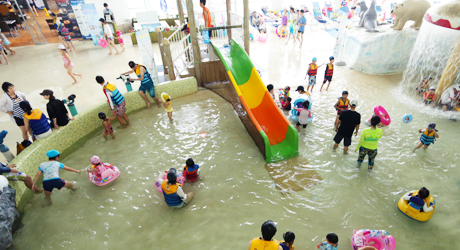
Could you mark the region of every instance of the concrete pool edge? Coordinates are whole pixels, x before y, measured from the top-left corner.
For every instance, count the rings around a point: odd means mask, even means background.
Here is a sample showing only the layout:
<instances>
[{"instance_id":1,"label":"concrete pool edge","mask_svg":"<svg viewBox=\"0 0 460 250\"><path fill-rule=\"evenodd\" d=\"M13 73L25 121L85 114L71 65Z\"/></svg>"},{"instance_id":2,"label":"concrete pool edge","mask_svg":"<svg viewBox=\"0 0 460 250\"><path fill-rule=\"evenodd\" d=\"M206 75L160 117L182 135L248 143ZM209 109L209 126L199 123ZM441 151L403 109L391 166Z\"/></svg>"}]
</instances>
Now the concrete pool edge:
<instances>
[{"instance_id":1,"label":"concrete pool edge","mask_svg":"<svg viewBox=\"0 0 460 250\"><path fill-rule=\"evenodd\" d=\"M98 131L102 129L102 124L97 115L100 111L108 114L112 114L101 89L101 103L85 110L76 116L74 121L72 121L66 126L61 128L42 140L38 140L18 155L11 163L18 165L18 170L25 173L34 178L38 170L38 166L47 159L45 154L48 150L55 149L61 152L62 157L67 156ZM190 77L174 81L163 83L155 86L155 95L159 97L162 92L168 93L173 99L193 94L198 92L198 86L195 77ZM19 212L22 213L29 200L33 197L33 192L27 188L22 182L10 182L11 187L16 190L16 202ZM137 91L134 91L124 94L126 101L127 114L131 114L140 110L145 109L147 105ZM147 95L149 99L154 103L151 97Z\"/></svg>"}]
</instances>

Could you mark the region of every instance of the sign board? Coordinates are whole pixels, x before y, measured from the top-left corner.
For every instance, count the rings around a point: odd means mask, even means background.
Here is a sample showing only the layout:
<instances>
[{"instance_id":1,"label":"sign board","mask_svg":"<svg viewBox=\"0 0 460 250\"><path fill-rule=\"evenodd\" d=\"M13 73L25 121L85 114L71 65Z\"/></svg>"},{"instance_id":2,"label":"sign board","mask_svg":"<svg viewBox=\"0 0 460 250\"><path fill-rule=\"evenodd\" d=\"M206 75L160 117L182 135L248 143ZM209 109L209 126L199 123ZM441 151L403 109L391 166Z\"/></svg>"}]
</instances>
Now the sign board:
<instances>
[{"instance_id":1,"label":"sign board","mask_svg":"<svg viewBox=\"0 0 460 250\"><path fill-rule=\"evenodd\" d=\"M102 29L101 23L99 21L99 17L96 10L95 6L92 2L91 4L81 4L81 9L83 13L83 17L85 20L86 24L88 27L90 36L93 41L94 45L98 46L98 40L102 37L104 33Z\"/></svg>"},{"instance_id":2,"label":"sign board","mask_svg":"<svg viewBox=\"0 0 460 250\"><path fill-rule=\"evenodd\" d=\"M57 16L61 18L61 21L69 31L71 37L74 38L82 38L82 36L78 22L75 14L72 7L71 1L80 2L84 3L83 2L83 0L56 0L56 3L59 9Z\"/></svg>"},{"instance_id":3,"label":"sign board","mask_svg":"<svg viewBox=\"0 0 460 250\"><path fill-rule=\"evenodd\" d=\"M151 76L151 77L155 86L156 85L160 82L159 81L157 70L154 58L153 46L151 42L149 31L146 29L142 29L144 30L136 31L135 33L138 45L139 50L141 57L142 65L144 65Z\"/></svg>"},{"instance_id":4,"label":"sign board","mask_svg":"<svg viewBox=\"0 0 460 250\"><path fill-rule=\"evenodd\" d=\"M209 36L209 32L208 30L204 30L202 31L203 39L203 40L205 44L209 44L210 42Z\"/></svg>"},{"instance_id":5,"label":"sign board","mask_svg":"<svg viewBox=\"0 0 460 250\"><path fill-rule=\"evenodd\" d=\"M85 2L82 0L71 0L71 5L80 30L83 39L91 39L90 31L89 26L82 10L82 6Z\"/></svg>"}]
</instances>

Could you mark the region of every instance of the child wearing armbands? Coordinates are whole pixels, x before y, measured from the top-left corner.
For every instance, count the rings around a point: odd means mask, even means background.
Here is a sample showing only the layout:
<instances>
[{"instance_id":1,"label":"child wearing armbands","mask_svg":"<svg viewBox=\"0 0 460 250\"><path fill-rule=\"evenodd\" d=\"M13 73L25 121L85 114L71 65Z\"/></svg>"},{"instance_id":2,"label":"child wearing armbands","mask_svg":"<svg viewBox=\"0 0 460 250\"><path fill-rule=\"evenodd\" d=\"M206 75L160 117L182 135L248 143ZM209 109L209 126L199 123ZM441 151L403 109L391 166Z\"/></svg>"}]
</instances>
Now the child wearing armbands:
<instances>
[{"instance_id":1,"label":"child wearing armbands","mask_svg":"<svg viewBox=\"0 0 460 250\"><path fill-rule=\"evenodd\" d=\"M188 158L186 162L186 166L184 168L183 175L186 179L187 181L192 182L196 182L199 178L200 172L199 165L195 164L193 159L192 158Z\"/></svg>"}]
</instances>

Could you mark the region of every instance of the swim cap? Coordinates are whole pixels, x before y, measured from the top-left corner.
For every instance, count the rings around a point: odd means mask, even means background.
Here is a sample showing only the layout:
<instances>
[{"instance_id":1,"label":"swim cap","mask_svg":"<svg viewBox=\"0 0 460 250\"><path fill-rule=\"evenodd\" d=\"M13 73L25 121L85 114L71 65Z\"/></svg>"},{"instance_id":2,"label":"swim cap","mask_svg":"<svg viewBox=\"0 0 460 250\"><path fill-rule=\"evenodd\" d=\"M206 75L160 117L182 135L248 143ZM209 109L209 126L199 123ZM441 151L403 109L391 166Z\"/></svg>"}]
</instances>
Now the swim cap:
<instances>
[{"instance_id":1,"label":"swim cap","mask_svg":"<svg viewBox=\"0 0 460 250\"><path fill-rule=\"evenodd\" d=\"M332 55L329 59L329 60L333 60L334 58Z\"/></svg>"},{"instance_id":2,"label":"swim cap","mask_svg":"<svg viewBox=\"0 0 460 250\"><path fill-rule=\"evenodd\" d=\"M89 160L91 164L96 165L100 163L100 158L98 156L94 155L95 156L92 156Z\"/></svg>"},{"instance_id":3,"label":"swim cap","mask_svg":"<svg viewBox=\"0 0 460 250\"><path fill-rule=\"evenodd\" d=\"M102 112L99 112L98 115L99 118L102 119L106 119L106 114Z\"/></svg>"},{"instance_id":4,"label":"swim cap","mask_svg":"<svg viewBox=\"0 0 460 250\"><path fill-rule=\"evenodd\" d=\"M431 123L428 125L428 129L435 129L436 128L436 124L435 123Z\"/></svg>"},{"instance_id":5,"label":"swim cap","mask_svg":"<svg viewBox=\"0 0 460 250\"><path fill-rule=\"evenodd\" d=\"M312 61L317 61L317 58L315 57L313 57Z\"/></svg>"},{"instance_id":6,"label":"swim cap","mask_svg":"<svg viewBox=\"0 0 460 250\"><path fill-rule=\"evenodd\" d=\"M176 169L175 168L171 168L168 173L167 176L168 182L172 184L175 184L176 182L177 177L176 173Z\"/></svg>"},{"instance_id":7,"label":"swim cap","mask_svg":"<svg viewBox=\"0 0 460 250\"><path fill-rule=\"evenodd\" d=\"M59 151L55 150L51 150L47 152L46 155L47 157L52 158L53 158L60 155Z\"/></svg>"}]
</instances>

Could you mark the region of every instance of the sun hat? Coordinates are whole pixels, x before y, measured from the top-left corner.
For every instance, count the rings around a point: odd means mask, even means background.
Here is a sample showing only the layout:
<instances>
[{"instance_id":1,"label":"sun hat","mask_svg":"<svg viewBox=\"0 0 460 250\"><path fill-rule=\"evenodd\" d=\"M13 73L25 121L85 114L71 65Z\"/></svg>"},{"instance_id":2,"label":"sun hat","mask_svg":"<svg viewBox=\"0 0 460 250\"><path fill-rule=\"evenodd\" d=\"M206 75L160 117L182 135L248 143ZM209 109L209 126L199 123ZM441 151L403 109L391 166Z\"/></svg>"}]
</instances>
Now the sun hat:
<instances>
[{"instance_id":1,"label":"sun hat","mask_svg":"<svg viewBox=\"0 0 460 250\"><path fill-rule=\"evenodd\" d=\"M356 100L352 100L350 103L351 106L353 107L357 107L358 105L358 100L354 99Z\"/></svg>"},{"instance_id":2,"label":"sun hat","mask_svg":"<svg viewBox=\"0 0 460 250\"><path fill-rule=\"evenodd\" d=\"M64 45L63 46L62 44L58 46L58 50L59 49L63 50L66 49Z\"/></svg>"}]
</instances>

